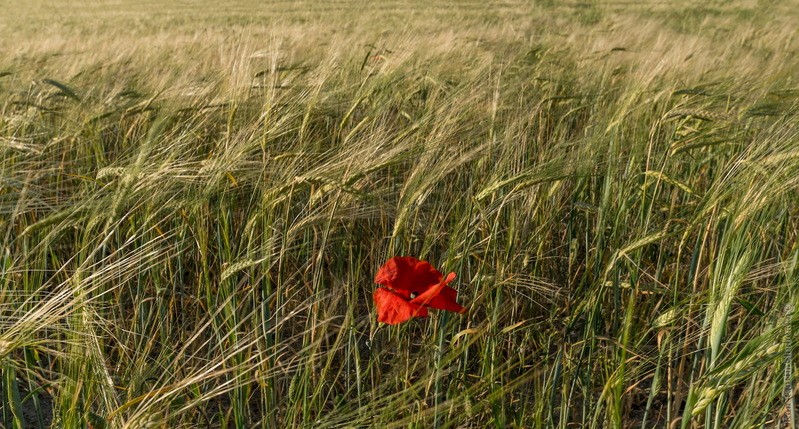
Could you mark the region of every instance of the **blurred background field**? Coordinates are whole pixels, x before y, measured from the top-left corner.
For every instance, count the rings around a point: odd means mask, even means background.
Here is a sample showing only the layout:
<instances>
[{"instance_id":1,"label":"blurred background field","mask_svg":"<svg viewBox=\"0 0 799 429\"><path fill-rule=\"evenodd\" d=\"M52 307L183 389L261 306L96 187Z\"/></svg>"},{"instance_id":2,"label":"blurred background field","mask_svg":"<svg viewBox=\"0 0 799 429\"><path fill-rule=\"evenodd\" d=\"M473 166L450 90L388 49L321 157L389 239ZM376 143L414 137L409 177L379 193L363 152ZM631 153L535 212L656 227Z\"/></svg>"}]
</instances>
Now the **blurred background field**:
<instances>
[{"instance_id":1,"label":"blurred background field","mask_svg":"<svg viewBox=\"0 0 799 429\"><path fill-rule=\"evenodd\" d=\"M799 55L797 2L539 2L415 1L361 2L151 1L0 1L0 426L12 428L350 428L797 427L795 414L799 196ZM414 255L458 276L454 284L466 315L438 313L397 326L378 326L372 302L374 271L392 255Z\"/></svg>"}]
</instances>

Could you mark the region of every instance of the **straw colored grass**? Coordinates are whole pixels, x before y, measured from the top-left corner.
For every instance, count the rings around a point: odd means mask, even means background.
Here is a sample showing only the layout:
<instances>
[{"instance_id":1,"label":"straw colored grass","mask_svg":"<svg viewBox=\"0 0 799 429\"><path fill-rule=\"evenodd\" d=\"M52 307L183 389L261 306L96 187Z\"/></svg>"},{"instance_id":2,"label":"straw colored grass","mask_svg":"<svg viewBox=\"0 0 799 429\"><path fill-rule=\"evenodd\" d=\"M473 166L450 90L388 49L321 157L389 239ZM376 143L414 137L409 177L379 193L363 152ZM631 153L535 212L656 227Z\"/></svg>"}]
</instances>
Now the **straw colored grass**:
<instances>
[{"instance_id":1,"label":"straw colored grass","mask_svg":"<svg viewBox=\"0 0 799 429\"><path fill-rule=\"evenodd\" d=\"M0 426L14 428L105 428L572 427L795 427L795 358L799 152L796 10L774 2L691 3L427 2L152 2L36 0L5 5L0 21L0 234ZM436 313L398 326L378 326L372 300L374 271L392 255L414 255L458 276L455 284L467 314Z\"/></svg>"}]
</instances>

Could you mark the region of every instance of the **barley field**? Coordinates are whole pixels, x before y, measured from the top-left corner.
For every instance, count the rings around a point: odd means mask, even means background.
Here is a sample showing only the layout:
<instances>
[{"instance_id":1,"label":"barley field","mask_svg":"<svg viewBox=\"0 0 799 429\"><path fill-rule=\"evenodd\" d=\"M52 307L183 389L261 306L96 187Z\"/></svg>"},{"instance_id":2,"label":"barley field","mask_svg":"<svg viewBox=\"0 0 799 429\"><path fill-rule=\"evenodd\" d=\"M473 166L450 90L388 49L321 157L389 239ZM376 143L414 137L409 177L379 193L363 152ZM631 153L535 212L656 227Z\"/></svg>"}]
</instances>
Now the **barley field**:
<instances>
[{"instance_id":1,"label":"barley field","mask_svg":"<svg viewBox=\"0 0 799 429\"><path fill-rule=\"evenodd\" d=\"M489 1L236 1L6 0L0 8L0 428L795 428L799 320L799 3L792 1L629 2ZM377 269L393 256L413 256L457 277L451 284L465 313L439 311L395 325L378 323L373 297Z\"/></svg>"}]
</instances>

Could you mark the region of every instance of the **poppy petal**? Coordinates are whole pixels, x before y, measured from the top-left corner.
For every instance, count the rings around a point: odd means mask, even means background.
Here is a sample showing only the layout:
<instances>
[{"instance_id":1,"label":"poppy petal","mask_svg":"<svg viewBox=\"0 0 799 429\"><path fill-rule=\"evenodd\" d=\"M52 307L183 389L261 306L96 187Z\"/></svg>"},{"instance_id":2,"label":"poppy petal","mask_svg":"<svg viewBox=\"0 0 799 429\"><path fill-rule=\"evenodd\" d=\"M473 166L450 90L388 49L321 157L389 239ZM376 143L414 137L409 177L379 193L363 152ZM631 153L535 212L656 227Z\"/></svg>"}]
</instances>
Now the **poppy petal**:
<instances>
[{"instance_id":1,"label":"poppy petal","mask_svg":"<svg viewBox=\"0 0 799 429\"><path fill-rule=\"evenodd\" d=\"M404 322L414 317L426 317L428 314L426 308L417 304L408 302L400 296L385 288L377 288L374 292L373 297L376 307L378 315L378 321L389 324L396 324Z\"/></svg>"},{"instance_id":2,"label":"poppy petal","mask_svg":"<svg viewBox=\"0 0 799 429\"><path fill-rule=\"evenodd\" d=\"M428 307L460 313L462 314L466 312L465 308L456 302L457 292L456 290L448 286L444 286L439 294L435 296L426 304Z\"/></svg>"},{"instance_id":3,"label":"poppy petal","mask_svg":"<svg viewBox=\"0 0 799 429\"><path fill-rule=\"evenodd\" d=\"M457 295L457 291L446 285L455 279L455 273L450 273L441 283L429 289L424 293L411 300L411 303L427 306L433 308L461 313L465 313L465 308L456 302Z\"/></svg>"},{"instance_id":4,"label":"poppy petal","mask_svg":"<svg viewBox=\"0 0 799 429\"><path fill-rule=\"evenodd\" d=\"M444 276L426 261L421 261L412 257L392 257L379 269L374 282L391 288L408 298L412 292L419 294L423 293L433 286L437 285Z\"/></svg>"},{"instance_id":5,"label":"poppy petal","mask_svg":"<svg viewBox=\"0 0 799 429\"><path fill-rule=\"evenodd\" d=\"M411 303L415 303L421 305L426 305L436 296L441 292L443 288L455 278L455 273L450 273L447 278L441 281L436 285L428 289L422 293L410 300Z\"/></svg>"}]
</instances>

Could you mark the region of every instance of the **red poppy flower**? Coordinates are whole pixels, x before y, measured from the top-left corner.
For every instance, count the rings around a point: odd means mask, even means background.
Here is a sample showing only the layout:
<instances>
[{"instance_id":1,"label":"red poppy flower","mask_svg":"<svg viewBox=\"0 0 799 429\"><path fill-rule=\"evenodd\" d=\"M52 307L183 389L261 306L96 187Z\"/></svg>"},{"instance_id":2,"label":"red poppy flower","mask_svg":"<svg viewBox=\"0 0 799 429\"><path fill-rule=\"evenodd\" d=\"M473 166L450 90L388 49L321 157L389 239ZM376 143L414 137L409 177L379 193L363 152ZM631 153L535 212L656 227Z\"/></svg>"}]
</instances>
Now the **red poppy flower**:
<instances>
[{"instance_id":1,"label":"red poppy flower","mask_svg":"<svg viewBox=\"0 0 799 429\"><path fill-rule=\"evenodd\" d=\"M404 322L414 317L426 317L428 314L427 307L462 313L466 312L465 308L456 302L457 291L447 285L455 279L455 273L448 274L446 278L426 261L421 261L412 257L392 257L379 269L374 282L383 286L376 289L373 296L378 315L378 321L390 324L396 324Z\"/></svg>"}]
</instances>

